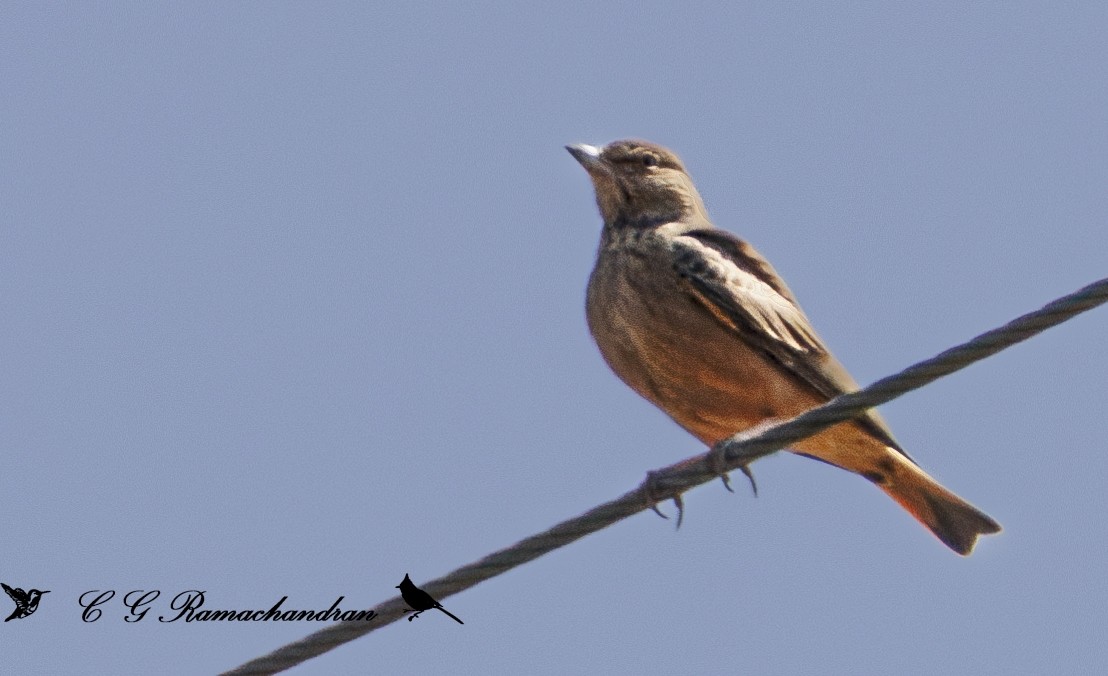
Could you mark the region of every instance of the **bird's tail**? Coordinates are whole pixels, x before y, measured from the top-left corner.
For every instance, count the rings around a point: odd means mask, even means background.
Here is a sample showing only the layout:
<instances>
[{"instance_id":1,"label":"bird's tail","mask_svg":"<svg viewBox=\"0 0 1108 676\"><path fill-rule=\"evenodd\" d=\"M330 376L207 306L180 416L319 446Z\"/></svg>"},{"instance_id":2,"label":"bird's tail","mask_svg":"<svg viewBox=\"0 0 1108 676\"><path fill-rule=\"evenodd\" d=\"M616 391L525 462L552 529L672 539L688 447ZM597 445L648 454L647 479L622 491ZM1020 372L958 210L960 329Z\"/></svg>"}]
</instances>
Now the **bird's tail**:
<instances>
[{"instance_id":1,"label":"bird's tail","mask_svg":"<svg viewBox=\"0 0 1108 676\"><path fill-rule=\"evenodd\" d=\"M434 606L441 611L446 614L460 624L464 624L464 622L441 606L441 605Z\"/></svg>"},{"instance_id":2,"label":"bird's tail","mask_svg":"<svg viewBox=\"0 0 1108 676\"><path fill-rule=\"evenodd\" d=\"M1001 527L996 521L940 484L918 467L899 454L895 454L898 460L896 470L882 482L874 482L945 544L960 555L967 555L971 553L979 535L992 534L1000 531Z\"/></svg>"}]
</instances>

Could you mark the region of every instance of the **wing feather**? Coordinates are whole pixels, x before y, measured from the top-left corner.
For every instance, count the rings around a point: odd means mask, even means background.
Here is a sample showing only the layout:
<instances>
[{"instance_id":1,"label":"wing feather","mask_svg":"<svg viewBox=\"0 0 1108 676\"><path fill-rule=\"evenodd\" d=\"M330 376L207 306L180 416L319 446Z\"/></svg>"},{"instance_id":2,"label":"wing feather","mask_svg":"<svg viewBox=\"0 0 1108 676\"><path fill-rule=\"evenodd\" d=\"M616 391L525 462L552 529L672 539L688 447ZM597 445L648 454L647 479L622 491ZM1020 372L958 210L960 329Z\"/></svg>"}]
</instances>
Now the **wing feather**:
<instances>
[{"instance_id":1,"label":"wing feather","mask_svg":"<svg viewBox=\"0 0 1108 676\"><path fill-rule=\"evenodd\" d=\"M791 292L769 263L748 244L726 231L714 229L687 231L674 238L676 270L686 285L688 292L722 323L729 327L792 375L798 377L816 392L829 399L858 388L857 384L821 341ZM872 409L858 421L884 442L907 457L880 416Z\"/></svg>"}]
</instances>

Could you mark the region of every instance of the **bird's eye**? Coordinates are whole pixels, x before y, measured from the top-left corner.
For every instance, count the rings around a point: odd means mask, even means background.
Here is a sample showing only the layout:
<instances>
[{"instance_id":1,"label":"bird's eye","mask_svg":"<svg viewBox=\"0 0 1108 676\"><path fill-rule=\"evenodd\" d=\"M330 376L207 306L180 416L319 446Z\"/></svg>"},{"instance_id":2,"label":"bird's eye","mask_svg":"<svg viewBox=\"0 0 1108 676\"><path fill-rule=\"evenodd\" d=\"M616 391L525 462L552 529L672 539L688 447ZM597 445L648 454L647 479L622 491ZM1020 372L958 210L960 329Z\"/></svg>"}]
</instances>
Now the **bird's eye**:
<instances>
[{"instance_id":1,"label":"bird's eye","mask_svg":"<svg viewBox=\"0 0 1108 676\"><path fill-rule=\"evenodd\" d=\"M656 167L659 162L657 157L653 155L647 154L642 157L642 162L645 167Z\"/></svg>"}]
</instances>

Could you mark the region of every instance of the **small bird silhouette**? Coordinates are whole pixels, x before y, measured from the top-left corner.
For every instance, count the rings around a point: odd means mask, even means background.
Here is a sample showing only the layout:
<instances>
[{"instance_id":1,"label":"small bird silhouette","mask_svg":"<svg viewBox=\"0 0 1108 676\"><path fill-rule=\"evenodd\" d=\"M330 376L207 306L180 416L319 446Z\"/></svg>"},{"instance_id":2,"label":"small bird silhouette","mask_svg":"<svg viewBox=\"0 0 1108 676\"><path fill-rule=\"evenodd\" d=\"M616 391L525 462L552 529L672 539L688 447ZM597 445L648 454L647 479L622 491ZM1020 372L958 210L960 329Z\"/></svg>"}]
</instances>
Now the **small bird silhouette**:
<instances>
[{"instance_id":1,"label":"small bird silhouette","mask_svg":"<svg viewBox=\"0 0 1108 676\"><path fill-rule=\"evenodd\" d=\"M42 595L49 592L49 590L30 589L29 593L20 588L13 588L1 582L0 586L16 604L15 610L6 618L5 622L15 619L21 619L29 616L36 611Z\"/></svg>"},{"instance_id":2,"label":"small bird silhouette","mask_svg":"<svg viewBox=\"0 0 1108 676\"><path fill-rule=\"evenodd\" d=\"M597 260L588 284L586 312L591 332L608 366L630 387L667 413L674 421L710 447L734 435L772 420L790 418L844 393L858 390L857 385L820 339L789 289L773 268L750 244L712 225L701 198L679 157L667 149L645 141L616 141L602 148L581 144L566 148L590 175L604 224ZM841 423L795 444L795 452L859 474L884 491L956 553L969 555L979 535L999 532L996 521L936 482L905 453L875 410L852 421Z\"/></svg>"},{"instance_id":3,"label":"small bird silhouette","mask_svg":"<svg viewBox=\"0 0 1108 676\"><path fill-rule=\"evenodd\" d=\"M407 621L412 621L424 611L434 608L440 610L460 624L465 624L459 618L448 611L429 594L416 586L411 580L407 573L404 579L396 588L400 589L403 600L416 612Z\"/></svg>"}]
</instances>

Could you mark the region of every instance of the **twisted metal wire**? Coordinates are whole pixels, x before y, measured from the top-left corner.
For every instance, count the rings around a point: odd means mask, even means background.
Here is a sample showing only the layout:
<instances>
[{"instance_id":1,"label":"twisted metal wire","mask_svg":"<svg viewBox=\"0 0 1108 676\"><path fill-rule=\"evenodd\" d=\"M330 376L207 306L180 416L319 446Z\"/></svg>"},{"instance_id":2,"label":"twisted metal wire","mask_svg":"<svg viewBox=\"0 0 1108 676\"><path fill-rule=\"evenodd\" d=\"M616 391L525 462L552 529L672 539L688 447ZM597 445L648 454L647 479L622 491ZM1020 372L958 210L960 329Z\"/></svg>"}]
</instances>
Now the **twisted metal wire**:
<instances>
[{"instance_id":1,"label":"twisted metal wire","mask_svg":"<svg viewBox=\"0 0 1108 676\"><path fill-rule=\"evenodd\" d=\"M734 470L836 424L860 415L867 410L963 368L1108 301L1108 277L1091 284L986 333L852 393L845 394L793 418L746 436L740 434L722 443L713 450L651 473L647 482L617 498L458 569L421 587L439 601L653 506L659 500L672 499L679 503L681 493L720 476L720 472ZM377 618L371 623L342 622L314 633L225 673L238 676L278 673L404 617L406 606L399 596L376 605Z\"/></svg>"}]
</instances>

